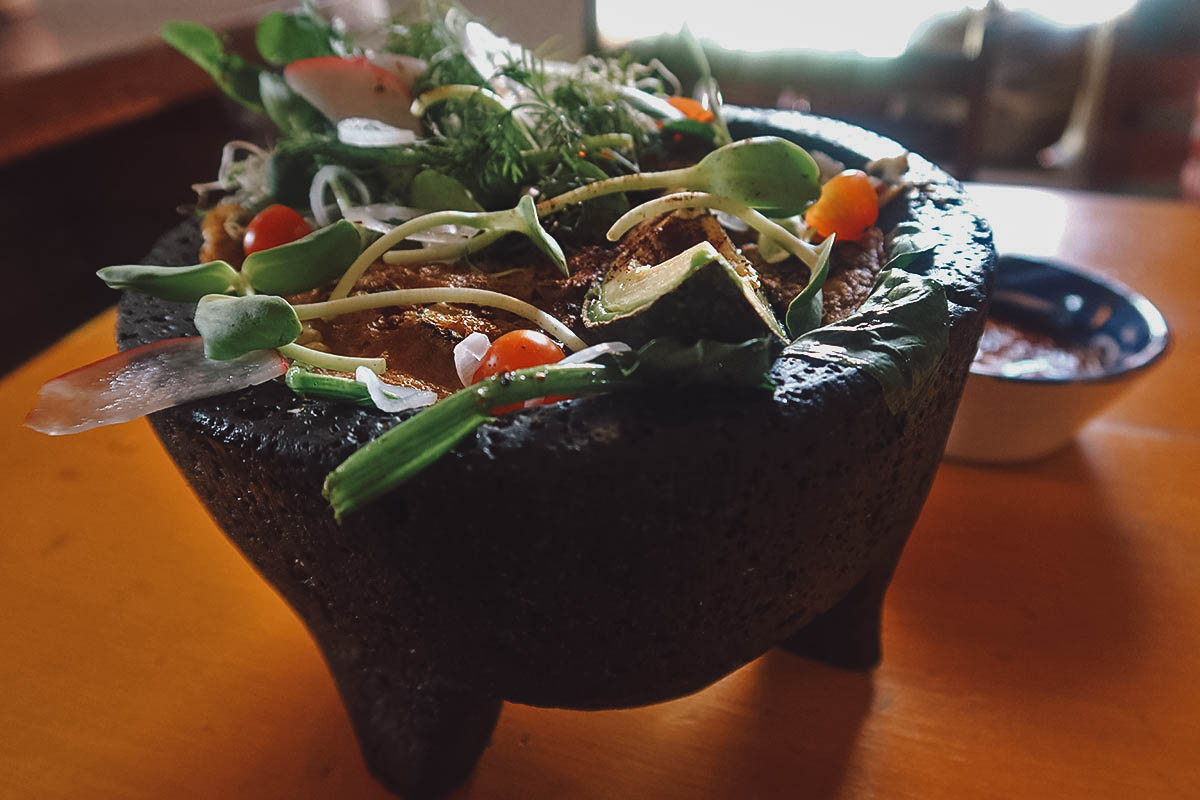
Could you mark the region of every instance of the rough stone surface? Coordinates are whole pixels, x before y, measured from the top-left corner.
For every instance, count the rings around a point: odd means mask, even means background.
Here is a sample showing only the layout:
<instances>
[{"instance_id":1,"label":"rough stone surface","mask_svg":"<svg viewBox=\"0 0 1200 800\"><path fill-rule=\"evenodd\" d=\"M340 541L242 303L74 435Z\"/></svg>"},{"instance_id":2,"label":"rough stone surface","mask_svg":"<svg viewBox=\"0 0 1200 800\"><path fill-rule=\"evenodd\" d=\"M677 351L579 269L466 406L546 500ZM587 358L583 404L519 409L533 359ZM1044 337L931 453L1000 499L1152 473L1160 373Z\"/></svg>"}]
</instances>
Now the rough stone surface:
<instances>
[{"instance_id":1,"label":"rough stone surface","mask_svg":"<svg viewBox=\"0 0 1200 800\"><path fill-rule=\"evenodd\" d=\"M462 779L485 744L503 699L545 706L604 708L650 703L698 690L780 643L834 663L863 668L878 659L878 603L932 481L983 323L994 257L990 231L965 200L958 183L916 156L910 173L926 186L889 210L882 228L911 217L944 236L931 274L947 286L952 312L951 344L919 399L899 415L889 412L879 386L862 371L783 358L773 366L774 393L716 389L684 403L666 391L614 394L528 410L490 423L416 478L339 526L319 492L324 477L340 460L406 416L299 398L275 384L158 413L151 420L169 452L227 534L304 619L325 654L356 728L368 765L387 787L412 794L438 794ZM734 136L774 133L823 150L852 166L898 151L899 145L848 125L789 112L731 112ZM120 347L193 332L189 307L130 296L121 301ZM158 242L153 263L194 263L196 229L186 226Z\"/></svg>"}]
</instances>

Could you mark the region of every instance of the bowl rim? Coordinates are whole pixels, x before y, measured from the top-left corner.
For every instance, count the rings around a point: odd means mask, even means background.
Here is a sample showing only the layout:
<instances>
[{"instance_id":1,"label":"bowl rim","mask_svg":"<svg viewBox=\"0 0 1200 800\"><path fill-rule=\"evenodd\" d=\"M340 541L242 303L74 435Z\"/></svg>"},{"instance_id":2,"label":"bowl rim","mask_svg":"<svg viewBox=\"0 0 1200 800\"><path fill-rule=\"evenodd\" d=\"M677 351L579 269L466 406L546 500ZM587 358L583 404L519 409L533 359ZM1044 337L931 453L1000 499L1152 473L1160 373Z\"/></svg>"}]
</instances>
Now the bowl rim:
<instances>
[{"instance_id":1,"label":"bowl rim","mask_svg":"<svg viewBox=\"0 0 1200 800\"><path fill-rule=\"evenodd\" d=\"M1107 384L1124 380L1147 369L1165 356L1171 347L1172 336L1164 315L1148 298L1115 278L1075 266L1054 258L1006 251L997 255L996 272L998 277L1007 261L1021 261L1052 272L1064 273L1108 290L1130 304L1147 326L1150 338L1146 345L1128 357L1118 361L1116 367L1108 368L1100 375L1060 376L1025 376L1005 375L979 369L974 361L970 368L970 376L1023 385Z\"/></svg>"}]
</instances>

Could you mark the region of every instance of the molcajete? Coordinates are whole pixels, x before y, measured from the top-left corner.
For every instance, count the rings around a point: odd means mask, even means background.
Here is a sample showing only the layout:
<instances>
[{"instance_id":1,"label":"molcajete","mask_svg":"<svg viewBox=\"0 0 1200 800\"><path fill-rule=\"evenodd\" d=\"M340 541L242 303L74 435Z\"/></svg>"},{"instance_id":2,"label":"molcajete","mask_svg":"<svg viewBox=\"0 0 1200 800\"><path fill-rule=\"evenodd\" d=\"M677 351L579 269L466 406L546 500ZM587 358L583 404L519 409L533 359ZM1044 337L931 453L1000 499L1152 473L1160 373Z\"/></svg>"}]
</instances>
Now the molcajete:
<instances>
[{"instance_id":1,"label":"molcajete","mask_svg":"<svg viewBox=\"0 0 1200 800\"><path fill-rule=\"evenodd\" d=\"M524 410L486 425L426 471L339 524L321 494L323 477L351 453L405 416L296 396L277 383L160 412L150 418L163 443L222 529L305 621L337 682L370 769L390 790L413 795L444 793L465 778L487 741L503 701L594 710L650 703L697 691L777 645L851 669L871 667L879 658L879 613L884 591L933 479L980 334L994 257L990 233L950 176L914 155L908 176L918 187L888 208L879 225L886 231L902 219L914 219L941 238L927 273L945 287L950 303L950 344L912 401L893 411L874 377L859 369L784 354L771 369L774 392L714 388L685 403L669 391L622 392ZM792 113L729 109L734 136L777 134L855 165L900 151L896 143L842 123ZM118 338L123 349L166 337L194 334L190 307L129 294L122 300ZM160 241L148 263L193 264L198 243L197 227L187 224Z\"/></svg>"}]
</instances>

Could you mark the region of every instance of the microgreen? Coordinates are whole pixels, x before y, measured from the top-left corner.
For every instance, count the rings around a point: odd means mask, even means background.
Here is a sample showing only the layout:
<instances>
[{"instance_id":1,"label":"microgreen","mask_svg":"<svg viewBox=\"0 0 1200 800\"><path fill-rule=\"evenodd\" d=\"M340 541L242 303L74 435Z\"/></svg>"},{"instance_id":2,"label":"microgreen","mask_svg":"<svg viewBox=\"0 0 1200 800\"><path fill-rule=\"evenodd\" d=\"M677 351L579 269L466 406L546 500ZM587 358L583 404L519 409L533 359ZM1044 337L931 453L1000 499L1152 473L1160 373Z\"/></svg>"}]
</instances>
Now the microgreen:
<instances>
[{"instance_id":1,"label":"microgreen","mask_svg":"<svg viewBox=\"0 0 1200 800\"><path fill-rule=\"evenodd\" d=\"M333 224L315 231L296 241L252 253L244 261L242 273L256 290L274 294L293 294L311 289L333 280L341 276L361 251L361 237L356 227L346 220L339 220Z\"/></svg>"},{"instance_id":2,"label":"microgreen","mask_svg":"<svg viewBox=\"0 0 1200 800\"><path fill-rule=\"evenodd\" d=\"M694 165L672 170L631 174L592 183L539 204L538 209L542 215L553 213L571 204L616 191L637 191L675 187L723 196L757 209L769 210L772 216L788 216L800 211L821 193L818 181L819 169L810 155L792 142L776 137L757 137L728 144L710 153Z\"/></svg>"},{"instance_id":3,"label":"microgreen","mask_svg":"<svg viewBox=\"0 0 1200 800\"><path fill-rule=\"evenodd\" d=\"M203 339L205 357L216 360L233 359L255 350L278 348L294 341L301 333L301 323L291 305L281 297L266 295L234 297L211 293L202 298L197 305L194 322Z\"/></svg>"},{"instance_id":4,"label":"microgreen","mask_svg":"<svg viewBox=\"0 0 1200 800\"><path fill-rule=\"evenodd\" d=\"M213 261L183 268L141 265L124 265L107 267L97 271L97 276L111 288L121 290L129 289L166 300L180 302L195 302L205 295L226 293L244 285L244 278L225 261Z\"/></svg>"},{"instance_id":5,"label":"microgreen","mask_svg":"<svg viewBox=\"0 0 1200 800\"><path fill-rule=\"evenodd\" d=\"M487 306L505 310L534 322L575 352L584 348L586 344L576 336L562 322L533 305L508 295L488 290L464 287L443 287L412 288L369 293L294 306L294 311L300 320L332 318L342 314L400 305L436 303L461 303Z\"/></svg>"},{"instance_id":6,"label":"microgreen","mask_svg":"<svg viewBox=\"0 0 1200 800\"><path fill-rule=\"evenodd\" d=\"M569 274L565 257L558 243L541 227L532 199L524 195L515 208L503 211L485 212L441 211L420 216L400 225L374 242L362 252L341 278L330 296L331 301L345 298L366 269L386 252L412 234L442 225L466 225L486 231L516 232L526 236L555 263L564 274Z\"/></svg>"}]
</instances>

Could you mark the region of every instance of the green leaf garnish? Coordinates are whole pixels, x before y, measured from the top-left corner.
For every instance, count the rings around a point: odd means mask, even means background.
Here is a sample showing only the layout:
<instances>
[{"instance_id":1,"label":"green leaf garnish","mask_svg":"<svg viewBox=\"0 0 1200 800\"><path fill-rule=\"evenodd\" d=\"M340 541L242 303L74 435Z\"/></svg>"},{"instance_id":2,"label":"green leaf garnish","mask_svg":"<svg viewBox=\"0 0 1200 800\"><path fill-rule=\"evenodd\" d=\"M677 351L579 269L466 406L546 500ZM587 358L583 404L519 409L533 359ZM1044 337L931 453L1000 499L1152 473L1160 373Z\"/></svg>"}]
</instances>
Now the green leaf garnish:
<instances>
[{"instance_id":1,"label":"green leaf garnish","mask_svg":"<svg viewBox=\"0 0 1200 800\"><path fill-rule=\"evenodd\" d=\"M783 217L798 213L819 196L819 169L810 155L796 144L778 137L756 137L725 145L711 152L695 165L667 171L630 174L592 183L538 204L539 213L546 216L571 204L616 191L638 191L673 187L718 195L778 217Z\"/></svg>"},{"instance_id":2,"label":"green leaf garnish","mask_svg":"<svg viewBox=\"0 0 1200 800\"><path fill-rule=\"evenodd\" d=\"M789 304L785 317L785 324L790 335L793 339L806 332L820 326L823 316L823 302L822 287L828 276L829 264L834 237L830 235L818 250L819 256L816 266L811 269L809 281L804 288Z\"/></svg>"},{"instance_id":3,"label":"green leaf garnish","mask_svg":"<svg viewBox=\"0 0 1200 800\"><path fill-rule=\"evenodd\" d=\"M192 22L175 21L165 23L160 30L165 42L190 59L213 78L214 82L230 97L255 112L263 113L264 109L259 92L259 69L247 64L238 55L226 52L220 37L213 31L205 26Z\"/></svg>"},{"instance_id":4,"label":"green leaf garnish","mask_svg":"<svg viewBox=\"0 0 1200 800\"><path fill-rule=\"evenodd\" d=\"M306 13L286 13L274 10L262 18L256 28L256 46L263 59L273 65L282 66L298 60L312 57L336 55L330 43L331 30Z\"/></svg>"},{"instance_id":5,"label":"green leaf garnish","mask_svg":"<svg viewBox=\"0 0 1200 800\"><path fill-rule=\"evenodd\" d=\"M340 220L298 240L254 253L246 257L242 271L256 290L273 294L293 294L311 289L340 277L359 255L361 248L361 238L356 226L345 220Z\"/></svg>"},{"instance_id":6,"label":"green leaf garnish","mask_svg":"<svg viewBox=\"0 0 1200 800\"><path fill-rule=\"evenodd\" d=\"M461 183L453 178L431 169L424 169L413 178L409 188L411 206L429 211L454 210L480 212L484 210Z\"/></svg>"},{"instance_id":7,"label":"green leaf garnish","mask_svg":"<svg viewBox=\"0 0 1200 800\"><path fill-rule=\"evenodd\" d=\"M367 268L389 250L412 234L445 224L472 226L486 232L517 232L527 237L553 261L564 275L569 274L565 256L557 243L541 226L532 198L527 195L522 197L515 208L502 211L486 212L439 211L417 217L400 225L368 246L348 268L330 295L330 300L338 300L346 297L351 289ZM413 254L413 260L423 260L429 256L417 249ZM465 252L471 249L470 242L479 237L478 235L461 246ZM390 259L388 263L401 263L402 259Z\"/></svg>"},{"instance_id":8,"label":"green leaf garnish","mask_svg":"<svg viewBox=\"0 0 1200 800\"><path fill-rule=\"evenodd\" d=\"M180 302L195 302L207 294L223 294L240 286L243 278L226 262L218 260L188 267L171 267L140 265L124 265L107 267L97 271L97 276L113 289L129 289L166 300Z\"/></svg>"},{"instance_id":9,"label":"green leaf garnish","mask_svg":"<svg viewBox=\"0 0 1200 800\"><path fill-rule=\"evenodd\" d=\"M233 359L255 350L276 348L294 341L301 333L301 323L291 305L281 297L266 295L235 297L213 294L204 297L199 301L195 315L195 326L203 338L206 357L215 360Z\"/></svg>"},{"instance_id":10,"label":"green leaf garnish","mask_svg":"<svg viewBox=\"0 0 1200 800\"><path fill-rule=\"evenodd\" d=\"M784 350L783 358L802 358L861 367L882 386L886 403L894 413L899 413L911 402L949 344L949 311L945 290L936 280L899 270L891 270L880 274L876 288L856 313L842 322L818 328L803 335Z\"/></svg>"}]
</instances>

